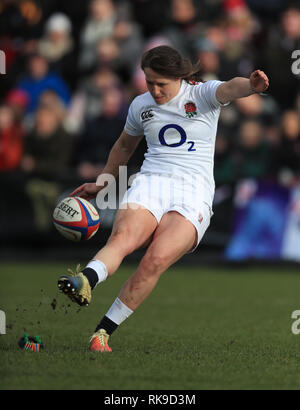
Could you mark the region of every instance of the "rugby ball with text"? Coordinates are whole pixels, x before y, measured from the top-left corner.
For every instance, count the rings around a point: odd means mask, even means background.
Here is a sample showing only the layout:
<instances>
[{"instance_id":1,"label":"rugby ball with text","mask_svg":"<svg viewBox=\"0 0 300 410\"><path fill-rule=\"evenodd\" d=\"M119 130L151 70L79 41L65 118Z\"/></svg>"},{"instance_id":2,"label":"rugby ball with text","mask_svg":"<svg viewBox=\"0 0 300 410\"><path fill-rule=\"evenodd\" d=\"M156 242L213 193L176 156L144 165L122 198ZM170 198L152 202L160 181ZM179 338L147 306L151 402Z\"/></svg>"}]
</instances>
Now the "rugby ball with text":
<instances>
[{"instance_id":1,"label":"rugby ball with text","mask_svg":"<svg viewBox=\"0 0 300 410\"><path fill-rule=\"evenodd\" d=\"M78 242L90 239L97 231L100 225L99 214L93 205L85 199L78 197L67 197L58 203L53 213L53 223L57 230L66 238L72 241Z\"/></svg>"}]
</instances>

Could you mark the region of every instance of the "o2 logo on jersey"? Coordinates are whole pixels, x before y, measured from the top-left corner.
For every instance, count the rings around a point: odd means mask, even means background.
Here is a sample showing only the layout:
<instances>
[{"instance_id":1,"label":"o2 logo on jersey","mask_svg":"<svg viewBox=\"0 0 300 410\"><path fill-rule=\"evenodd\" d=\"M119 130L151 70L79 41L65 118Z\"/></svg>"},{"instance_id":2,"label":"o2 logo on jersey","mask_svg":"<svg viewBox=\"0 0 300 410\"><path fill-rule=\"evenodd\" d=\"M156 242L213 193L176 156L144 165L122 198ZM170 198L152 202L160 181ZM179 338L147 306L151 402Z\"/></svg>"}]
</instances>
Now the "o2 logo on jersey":
<instances>
[{"instance_id":1,"label":"o2 logo on jersey","mask_svg":"<svg viewBox=\"0 0 300 410\"><path fill-rule=\"evenodd\" d=\"M197 151L194 147L194 142L192 141L187 141L187 136L185 131L183 128L176 124L168 124L161 129L158 136L160 141L161 145L169 147L177 147L181 146L186 143L190 145L188 149L188 151ZM179 132L180 137L180 141L176 143L168 144L165 139L165 133L168 129L172 128Z\"/></svg>"}]
</instances>

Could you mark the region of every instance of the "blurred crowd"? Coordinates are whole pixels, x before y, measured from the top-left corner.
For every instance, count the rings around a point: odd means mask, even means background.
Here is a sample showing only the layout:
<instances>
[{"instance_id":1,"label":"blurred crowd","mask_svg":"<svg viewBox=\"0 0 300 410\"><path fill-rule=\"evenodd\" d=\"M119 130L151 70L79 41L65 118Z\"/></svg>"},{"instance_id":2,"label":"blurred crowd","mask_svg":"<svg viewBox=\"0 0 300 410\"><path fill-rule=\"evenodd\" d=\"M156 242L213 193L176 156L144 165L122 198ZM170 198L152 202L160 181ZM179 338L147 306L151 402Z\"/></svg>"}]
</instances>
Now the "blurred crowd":
<instances>
[{"instance_id":1,"label":"blurred crowd","mask_svg":"<svg viewBox=\"0 0 300 410\"><path fill-rule=\"evenodd\" d=\"M103 168L109 151L123 129L129 104L135 96L146 91L146 85L139 64L142 53L156 45L169 44L193 61L201 60L204 80L216 79L228 80L236 76L248 77L253 70L258 68L264 70L270 79L270 88L264 96L256 94L237 101L222 109L218 130L215 160L215 176L217 185L234 183L242 178L275 178L287 184L295 183L300 176L300 75L292 72L292 52L300 48L300 1L270 0L95 0L85 1L63 0L0 0L0 49L5 53L6 73L0 75L0 172L20 172L49 179L70 175L83 180L94 180ZM140 167L146 147L142 144L133 158L132 169Z\"/></svg>"}]
</instances>

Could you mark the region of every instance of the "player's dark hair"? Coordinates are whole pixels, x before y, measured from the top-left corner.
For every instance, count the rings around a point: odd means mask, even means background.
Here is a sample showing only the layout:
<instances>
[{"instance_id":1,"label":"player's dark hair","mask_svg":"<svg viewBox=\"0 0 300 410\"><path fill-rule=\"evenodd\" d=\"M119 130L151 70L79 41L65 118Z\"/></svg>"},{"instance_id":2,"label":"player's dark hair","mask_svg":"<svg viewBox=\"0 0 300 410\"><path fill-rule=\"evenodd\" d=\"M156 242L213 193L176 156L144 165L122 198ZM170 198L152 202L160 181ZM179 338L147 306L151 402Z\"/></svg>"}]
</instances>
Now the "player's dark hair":
<instances>
[{"instance_id":1,"label":"player's dark hair","mask_svg":"<svg viewBox=\"0 0 300 410\"><path fill-rule=\"evenodd\" d=\"M188 82L202 82L201 76L202 72L200 62L193 64L189 59L185 58L176 50L169 46L163 45L151 49L143 54L141 62L141 67L144 71L146 67L150 68L154 71L168 78L181 78Z\"/></svg>"}]
</instances>

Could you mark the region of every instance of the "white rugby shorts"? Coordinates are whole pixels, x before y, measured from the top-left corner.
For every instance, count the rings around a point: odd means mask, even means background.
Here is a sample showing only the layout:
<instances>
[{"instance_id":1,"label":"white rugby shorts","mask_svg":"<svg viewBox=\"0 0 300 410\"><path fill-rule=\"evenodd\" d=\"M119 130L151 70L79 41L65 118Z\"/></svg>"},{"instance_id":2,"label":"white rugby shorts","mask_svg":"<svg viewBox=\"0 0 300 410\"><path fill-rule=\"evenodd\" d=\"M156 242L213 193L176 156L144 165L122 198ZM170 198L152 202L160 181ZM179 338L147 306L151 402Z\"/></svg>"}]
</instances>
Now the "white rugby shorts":
<instances>
[{"instance_id":1,"label":"white rugby shorts","mask_svg":"<svg viewBox=\"0 0 300 410\"><path fill-rule=\"evenodd\" d=\"M128 203L142 206L151 212L159 223L164 214L170 211L175 211L182 215L195 226L197 233L197 243L191 251L192 252L197 248L202 238L210 223L210 219L213 213L210 206L203 200L203 186L200 177L186 176L182 177L160 174L138 173L131 186L126 192L120 206L121 210L127 207ZM131 209L135 207L130 205Z\"/></svg>"}]
</instances>

